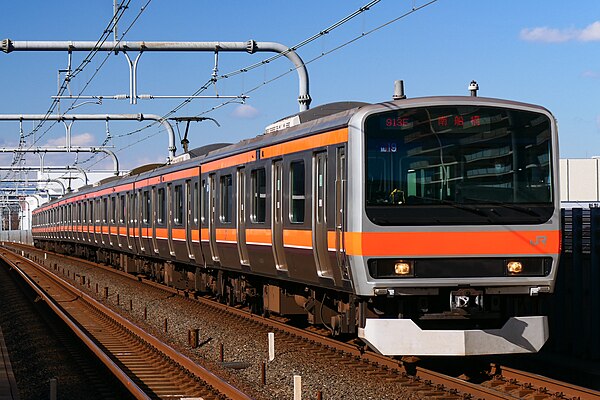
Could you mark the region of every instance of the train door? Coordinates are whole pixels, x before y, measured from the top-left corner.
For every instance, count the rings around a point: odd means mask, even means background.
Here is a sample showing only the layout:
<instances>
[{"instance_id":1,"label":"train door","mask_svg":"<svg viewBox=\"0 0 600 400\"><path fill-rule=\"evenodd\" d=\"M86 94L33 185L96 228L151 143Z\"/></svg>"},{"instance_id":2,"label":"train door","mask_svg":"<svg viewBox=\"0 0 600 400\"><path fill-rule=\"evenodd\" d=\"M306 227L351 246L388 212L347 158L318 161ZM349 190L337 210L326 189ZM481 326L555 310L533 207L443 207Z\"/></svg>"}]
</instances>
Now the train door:
<instances>
[{"instance_id":1,"label":"train door","mask_svg":"<svg viewBox=\"0 0 600 400\"><path fill-rule=\"evenodd\" d=\"M287 271L287 267L284 250L283 239L283 161L279 160L272 163L272 169L272 234L273 252L276 268L279 270Z\"/></svg>"},{"instance_id":2,"label":"train door","mask_svg":"<svg viewBox=\"0 0 600 400\"><path fill-rule=\"evenodd\" d=\"M320 152L313 155L313 200L312 211L313 227L312 231L313 239L313 251L317 268L317 272L320 277L333 278L332 271L328 254L328 244L327 217L326 213L327 207L326 197L327 191L327 152Z\"/></svg>"},{"instance_id":3,"label":"train door","mask_svg":"<svg viewBox=\"0 0 600 400\"><path fill-rule=\"evenodd\" d=\"M143 206L142 189L136 191L134 201L134 206L136 218L136 226L138 250L145 253L144 236L144 223L142 214Z\"/></svg>"},{"instance_id":4,"label":"train door","mask_svg":"<svg viewBox=\"0 0 600 400\"><path fill-rule=\"evenodd\" d=\"M99 200L97 199L93 199L90 201L91 209L92 223L92 227L93 237L94 243L98 243L98 239L97 228L99 225Z\"/></svg>"},{"instance_id":5,"label":"train door","mask_svg":"<svg viewBox=\"0 0 600 400\"><path fill-rule=\"evenodd\" d=\"M335 240L337 264L342 274L343 279L349 280L350 278L346 261L345 244L344 233L346 229L346 218L347 180L347 175L346 152L345 148L341 147L337 149L336 172L335 199Z\"/></svg>"},{"instance_id":6,"label":"train door","mask_svg":"<svg viewBox=\"0 0 600 400\"><path fill-rule=\"evenodd\" d=\"M126 197L127 205L126 203L126 208L128 211L126 221L126 237L127 245L130 250L133 250L134 244L134 228L135 226L134 221L135 215L133 209L133 199L134 195L133 192L127 192Z\"/></svg>"},{"instance_id":7,"label":"train door","mask_svg":"<svg viewBox=\"0 0 600 400\"><path fill-rule=\"evenodd\" d=\"M99 198L96 205L97 209L97 215L98 215L97 219L98 224L97 228L98 236L99 243L103 245L106 243L105 236L104 232L106 228L105 220L105 216L103 212L105 208L104 209L105 202L106 204L105 198Z\"/></svg>"},{"instance_id":8,"label":"train door","mask_svg":"<svg viewBox=\"0 0 600 400\"><path fill-rule=\"evenodd\" d=\"M137 231L139 250L144 253L145 249L143 235L144 234L143 229L142 211L141 210L140 204L142 201L142 190L136 190L134 198L134 210L136 221L136 233Z\"/></svg>"},{"instance_id":9,"label":"train door","mask_svg":"<svg viewBox=\"0 0 600 400\"><path fill-rule=\"evenodd\" d=\"M246 212L245 208L246 190L246 175L245 168L239 168L237 171L237 180L236 178L237 186L237 214L236 223L237 231L238 251L241 265L249 265L249 260L246 239Z\"/></svg>"},{"instance_id":10,"label":"train door","mask_svg":"<svg viewBox=\"0 0 600 400\"><path fill-rule=\"evenodd\" d=\"M192 231L191 229L193 216L193 211L196 207L193 207L193 194L191 184L191 180L185 180L185 193L186 215L184 223L187 253L190 259L195 259L195 256L193 252Z\"/></svg>"},{"instance_id":11,"label":"train door","mask_svg":"<svg viewBox=\"0 0 600 400\"><path fill-rule=\"evenodd\" d=\"M209 221L208 219L209 227L209 239L211 255L214 262L219 262L220 260L217 247L216 238L216 228L215 224L217 216L216 215L216 201L217 203L216 195L217 191L216 178L216 174L211 174L209 177Z\"/></svg>"},{"instance_id":12,"label":"train door","mask_svg":"<svg viewBox=\"0 0 600 400\"><path fill-rule=\"evenodd\" d=\"M125 224L126 213L125 202L125 194L118 194L117 196L118 210L117 231L116 231L118 247L122 248L126 239L122 238L123 227Z\"/></svg>"},{"instance_id":13,"label":"train door","mask_svg":"<svg viewBox=\"0 0 600 400\"><path fill-rule=\"evenodd\" d=\"M191 184L192 192L191 196L192 210L191 218L192 224L190 230L191 235L190 238L191 246L193 257L199 265L204 263L204 262L200 240L200 232L201 228L200 223L201 198L200 183L198 177Z\"/></svg>"},{"instance_id":14,"label":"train door","mask_svg":"<svg viewBox=\"0 0 600 400\"><path fill-rule=\"evenodd\" d=\"M110 198L110 211L111 219L110 217L111 228L110 235L111 246L119 247L120 240L119 235L119 220L118 211L119 209L117 203L118 199L118 195L112 195Z\"/></svg>"},{"instance_id":15,"label":"train door","mask_svg":"<svg viewBox=\"0 0 600 400\"><path fill-rule=\"evenodd\" d=\"M157 208L160 209L162 207L160 197L157 193L157 188L153 185L151 194L152 198L152 204L153 206L151 212L151 228L150 226L151 231L153 252L158 255L159 251L159 247L158 249L156 230L156 226L158 215Z\"/></svg>"},{"instance_id":16,"label":"train door","mask_svg":"<svg viewBox=\"0 0 600 400\"><path fill-rule=\"evenodd\" d=\"M168 209L167 216L168 214L167 223L167 239L169 251L171 256L174 256L175 254L173 243L173 238L172 231L173 227L174 209L174 198L173 187L171 183L167 183L167 205Z\"/></svg>"},{"instance_id":17,"label":"train door","mask_svg":"<svg viewBox=\"0 0 600 400\"><path fill-rule=\"evenodd\" d=\"M89 230L88 209L88 201L85 199L81 201L82 208L81 211L82 233L82 241L89 241Z\"/></svg>"}]
</instances>

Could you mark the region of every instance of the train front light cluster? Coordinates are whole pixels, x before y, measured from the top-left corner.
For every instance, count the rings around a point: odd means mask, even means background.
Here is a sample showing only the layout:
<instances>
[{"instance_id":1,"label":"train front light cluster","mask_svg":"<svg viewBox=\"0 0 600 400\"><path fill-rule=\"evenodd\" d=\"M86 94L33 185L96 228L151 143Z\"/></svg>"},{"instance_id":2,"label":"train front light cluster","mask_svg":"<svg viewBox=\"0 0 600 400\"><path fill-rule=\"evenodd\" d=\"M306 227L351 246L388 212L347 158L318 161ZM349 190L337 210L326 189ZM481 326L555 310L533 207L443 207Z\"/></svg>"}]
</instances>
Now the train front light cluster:
<instances>
[{"instance_id":1,"label":"train front light cluster","mask_svg":"<svg viewBox=\"0 0 600 400\"><path fill-rule=\"evenodd\" d=\"M417 259L395 258L385 258L369 259L367 263L369 275L375 279L405 279L410 278L433 279L479 278L502 277L516 278L523 277L547 276L551 273L553 260L549 257L527 257L503 258L499 257L479 258L421 258Z\"/></svg>"},{"instance_id":2,"label":"train front light cluster","mask_svg":"<svg viewBox=\"0 0 600 400\"><path fill-rule=\"evenodd\" d=\"M377 278L402 278L415 277L414 264L413 260L395 259L372 259L368 261L369 272L372 277Z\"/></svg>"},{"instance_id":3,"label":"train front light cluster","mask_svg":"<svg viewBox=\"0 0 600 400\"><path fill-rule=\"evenodd\" d=\"M507 271L509 275L517 275L522 273L523 271L523 264L519 261L508 261L507 264Z\"/></svg>"},{"instance_id":4,"label":"train front light cluster","mask_svg":"<svg viewBox=\"0 0 600 400\"><path fill-rule=\"evenodd\" d=\"M394 271L396 275L401 276L410 275L412 272L412 267L411 263L403 261L400 261L395 263L394 267Z\"/></svg>"}]
</instances>

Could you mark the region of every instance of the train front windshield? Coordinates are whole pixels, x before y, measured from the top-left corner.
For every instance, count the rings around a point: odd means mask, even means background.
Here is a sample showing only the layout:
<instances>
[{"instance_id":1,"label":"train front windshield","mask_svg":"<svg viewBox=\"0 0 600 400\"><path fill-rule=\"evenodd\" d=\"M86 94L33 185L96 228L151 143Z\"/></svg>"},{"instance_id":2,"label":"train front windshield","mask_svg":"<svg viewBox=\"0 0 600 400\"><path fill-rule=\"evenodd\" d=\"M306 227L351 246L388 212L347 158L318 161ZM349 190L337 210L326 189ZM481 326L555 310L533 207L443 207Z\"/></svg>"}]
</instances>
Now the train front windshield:
<instances>
[{"instance_id":1,"label":"train front windshield","mask_svg":"<svg viewBox=\"0 0 600 400\"><path fill-rule=\"evenodd\" d=\"M547 221L553 214L552 140L550 119L544 114L508 108L481 106L437 106L397 110L367 116L364 129L366 154L365 177L365 194L366 214L371 221L379 225L539 224Z\"/></svg>"}]
</instances>

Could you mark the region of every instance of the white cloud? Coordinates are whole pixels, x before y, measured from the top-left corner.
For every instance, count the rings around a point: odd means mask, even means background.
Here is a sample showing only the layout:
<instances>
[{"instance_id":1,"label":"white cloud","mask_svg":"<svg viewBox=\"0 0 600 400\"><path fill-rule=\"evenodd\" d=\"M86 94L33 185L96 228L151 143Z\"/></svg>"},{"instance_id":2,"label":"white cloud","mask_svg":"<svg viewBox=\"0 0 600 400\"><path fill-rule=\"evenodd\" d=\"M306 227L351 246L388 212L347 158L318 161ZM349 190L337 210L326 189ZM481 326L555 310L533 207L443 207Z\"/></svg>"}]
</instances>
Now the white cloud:
<instances>
[{"instance_id":1,"label":"white cloud","mask_svg":"<svg viewBox=\"0 0 600 400\"><path fill-rule=\"evenodd\" d=\"M564 29L551 28L547 27L525 28L520 31L520 37L522 40L535 42L560 43L573 40L586 42L589 41L600 41L600 21L596 21L583 29L576 29L572 28Z\"/></svg>"},{"instance_id":2,"label":"white cloud","mask_svg":"<svg viewBox=\"0 0 600 400\"><path fill-rule=\"evenodd\" d=\"M260 114L259 110L247 104L240 104L242 105L237 106L233 112L232 115L237 118L248 119L252 119L256 117Z\"/></svg>"},{"instance_id":3,"label":"white cloud","mask_svg":"<svg viewBox=\"0 0 600 400\"><path fill-rule=\"evenodd\" d=\"M520 35L520 39L527 41L541 42L556 43L564 42L572 39L573 35L570 31L561 30L544 27L539 27L535 28L525 28L521 30Z\"/></svg>"},{"instance_id":4,"label":"white cloud","mask_svg":"<svg viewBox=\"0 0 600 400\"><path fill-rule=\"evenodd\" d=\"M90 133L84 133L76 135L71 135L71 146L89 146L97 144L94 136ZM48 140L47 143L48 146L66 146L66 136L62 136L57 138Z\"/></svg>"},{"instance_id":5,"label":"white cloud","mask_svg":"<svg viewBox=\"0 0 600 400\"><path fill-rule=\"evenodd\" d=\"M578 40L585 41L600 41L600 21L596 21L581 31L580 36L579 34Z\"/></svg>"},{"instance_id":6,"label":"white cloud","mask_svg":"<svg viewBox=\"0 0 600 400\"><path fill-rule=\"evenodd\" d=\"M582 73L582 77L586 78L590 78L595 79L600 78L600 72L591 70L587 70Z\"/></svg>"}]
</instances>

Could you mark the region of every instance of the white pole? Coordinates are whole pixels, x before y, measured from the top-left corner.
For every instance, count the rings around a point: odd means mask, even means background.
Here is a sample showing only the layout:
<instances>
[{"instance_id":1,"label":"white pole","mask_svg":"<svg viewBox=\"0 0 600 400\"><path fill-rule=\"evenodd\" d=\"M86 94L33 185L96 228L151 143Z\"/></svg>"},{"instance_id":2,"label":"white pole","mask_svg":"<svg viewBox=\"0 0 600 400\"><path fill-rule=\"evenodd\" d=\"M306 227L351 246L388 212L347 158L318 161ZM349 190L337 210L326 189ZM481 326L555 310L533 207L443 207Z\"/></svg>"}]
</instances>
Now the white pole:
<instances>
[{"instance_id":1,"label":"white pole","mask_svg":"<svg viewBox=\"0 0 600 400\"><path fill-rule=\"evenodd\" d=\"M269 353L268 360L269 362L274 360L275 355L274 338L274 334L273 332L269 332L268 335L268 349Z\"/></svg>"},{"instance_id":2,"label":"white pole","mask_svg":"<svg viewBox=\"0 0 600 400\"><path fill-rule=\"evenodd\" d=\"M294 395L293 399L296 400L301 400L301 376L298 375L294 375Z\"/></svg>"}]
</instances>

